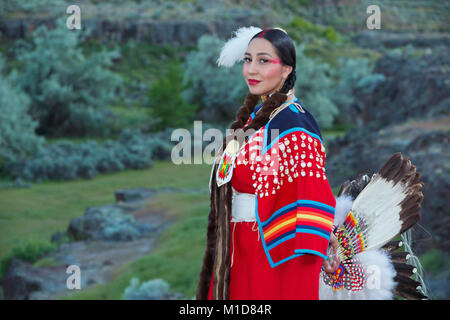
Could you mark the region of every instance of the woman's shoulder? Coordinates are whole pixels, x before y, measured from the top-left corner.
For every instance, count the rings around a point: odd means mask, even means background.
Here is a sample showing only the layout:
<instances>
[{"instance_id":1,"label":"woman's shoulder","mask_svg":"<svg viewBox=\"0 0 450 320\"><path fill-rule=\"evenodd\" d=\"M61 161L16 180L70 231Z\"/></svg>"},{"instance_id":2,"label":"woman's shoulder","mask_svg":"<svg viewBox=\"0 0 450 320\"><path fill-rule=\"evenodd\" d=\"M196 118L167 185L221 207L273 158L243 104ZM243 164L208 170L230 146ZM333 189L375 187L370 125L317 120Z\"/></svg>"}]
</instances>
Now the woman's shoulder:
<instances>
[{"instance_id":1,"label":"woman's shoulder","mask_svg":"<svg viewBox=\"0 0 450 320\"><path fill-rule=\"evenodd\" d=\"M283 136L292 133L300 133L302 132L309 135L314 138L317 138L322 144L322 135L318 124L314 117L301 103L296 97L293 102L281 111L276 114L267 124L265 129L269 135L272 130L278 130L278 135Z\"/></svg>"}]
</instances>

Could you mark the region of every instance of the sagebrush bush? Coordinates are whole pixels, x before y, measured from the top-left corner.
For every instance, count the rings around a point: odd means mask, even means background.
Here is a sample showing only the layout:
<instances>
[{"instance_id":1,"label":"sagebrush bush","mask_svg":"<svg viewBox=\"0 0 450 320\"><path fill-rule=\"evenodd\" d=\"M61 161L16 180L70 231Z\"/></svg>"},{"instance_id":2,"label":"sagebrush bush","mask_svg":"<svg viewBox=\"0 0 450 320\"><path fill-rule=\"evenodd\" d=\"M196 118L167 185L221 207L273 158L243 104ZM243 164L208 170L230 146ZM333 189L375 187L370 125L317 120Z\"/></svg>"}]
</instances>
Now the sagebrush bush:
<instances>
[{"instance_id":1,"label":"sagebrush bush","mask_svg":"<svg viewBox=\"0 0 450 320\"><path fill-rule=\"evenodd\" d=\"M122 296L122 300L166 300L181 299L182 297L179 293L170 293L170 286L166 280L160 279L155 279L144 282L141 284L139 284L139 279L134 277L130 280L130 284L124 291Z\"/></svg>"},{"instance_id":2,"label":"sagebrush bush","mask_svg":"<svg viewBox=\"0 0 450 320\"><path fill-rule=\"evenodd\" d=\"M17 159L22 159L27 157L43 146L45 139L36 135L35 130L38 124L28 114L30 100L26 94L17 86L17 75L14 71L8 75L4 75L4 59L0 54L0 171L3 171L5 163L13 161Z\"/></svg>"},{"instance_id":3,"label":"sagebrush bush","mask_svg":"<svg viewBox=\"0 0 450 320\"><path fill-rule=\"evenodd\" d=\"M93 178L100 173L121 171L126 168L135 169L151 168L154 160L153 151L157 154L160 159L167 158L172 147L170 139L164 140L162 135L143 135L139 129L123 129L118 141L107 140L102 145L95 141L87 140L81 143L77 144L67 140L62 140L45 146L33 156L23 161L15 161L7 164L8 171L13 179L22 179L27 181L60 180L70 180L80 178Z\"/></svg>"},{"instance_id":4,"label":"sagebrush bush","mask_svg":"<svg viewBox=\"0 0 450 320\"><path fill-rule=\"evenodd\" d=\"M44 24L37 28L32 34L29 41L17 40L15 44L15 51L17 59L21 65L19 84L31 99L30 112L33 118L39 122L38 133L43 135L64 136L103 135L108 133L106 127L107 120L110 115L108 106L114 97L115 90L121 85L121 77L109 70L112 64L112 59L117 53L112 51L108 52L104 50L93 53L88 56L84 54L80 44L88 36L89 31L68 30L63 19L58 19L54 29L49 30Z\"/></svg>"},{"instance_id":5,"label":"sagebrush bush","mask_svg":"<svg viewBox=\"0 0 450 320\"><path fill-rule=\"evenodd\" d=\"M219 38L213 36L205 35L198 40L197 51L192 51L187 55L184 70L184 85L188 88L184 91L184 95L188 102L200 105L200 114L201 118L207 121L228 121L234 117L237 110L242 103L245 96L248 91L247 86L242 76L242 66L238 64L230 68L218 68L216 62L220 53L220 49L223 44Z\"/></svg>"},{"instance_id":6,"label":"sagebrush bush","mask_svg":"<svg viewBox=\"0 0 450 320\"><path fill-rule=\"evenodd\" d=\"M309 57L305 53L305 45L296 45L296 66L297 74L295 86L295 95L300 101L314 116L321 127L326 128L331 126L339 111L331 98L331 93L334 85L332 77L334 72L328 64L319 62Z\"/></svg>"}]
</instances>

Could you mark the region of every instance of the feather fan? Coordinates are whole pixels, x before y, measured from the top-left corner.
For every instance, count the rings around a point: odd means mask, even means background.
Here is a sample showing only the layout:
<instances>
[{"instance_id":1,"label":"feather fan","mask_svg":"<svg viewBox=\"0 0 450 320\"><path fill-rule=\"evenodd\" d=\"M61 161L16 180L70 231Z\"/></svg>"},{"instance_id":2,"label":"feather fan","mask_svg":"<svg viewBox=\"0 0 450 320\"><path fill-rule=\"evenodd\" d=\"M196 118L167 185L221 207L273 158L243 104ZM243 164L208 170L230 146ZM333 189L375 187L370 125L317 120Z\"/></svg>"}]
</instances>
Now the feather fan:
<instances>
[{"instance_id":1,"label":"feather fan","mask_svg":"<svg viewBox=\"0 0 450 320\"><path fill-rule=\"evenodd\" d=\"M352 181L347 181L342 184L336 200L334 233L338 241L338 254L341 259L341 265L335 273L329 274L322 270L319 299L391 299L395 296L407 299L427 299L427 294L421 273L422 268L418 259L411 251L409 229L419 221L421 216L419 211L423 196L422 191L424 183L419 180L420 174L408 158L404 158L401 153L394 153L378 172L371 177L364 175ZM380 287L374 290L367 283L367 270L372 267L376 267L380 272ZM399 233L403 241L392 241ZM403 245L406 251L398 251Z\"/></svg>"},{"instance_id":2,"label":"feather fan","mask_svg":"<svg viewBox=\"0 0 450 320\"><path fill-rule=\"evenodd\" d=\"M424 183L419 181L420 173L415 171L415 167L408 158L404 158L400 153L395 153L384 165L378 173L374 175L357 196L353 202L352 207L343 224L337 231L339 236L348 240L351 244L351 252L339 251L340 258L345 260L349 254L354 255L361 252L381 247L396 236L402 233L417 223L421 217L419 211L423 196L422 191Z\"/></svg>"}]
</instances>

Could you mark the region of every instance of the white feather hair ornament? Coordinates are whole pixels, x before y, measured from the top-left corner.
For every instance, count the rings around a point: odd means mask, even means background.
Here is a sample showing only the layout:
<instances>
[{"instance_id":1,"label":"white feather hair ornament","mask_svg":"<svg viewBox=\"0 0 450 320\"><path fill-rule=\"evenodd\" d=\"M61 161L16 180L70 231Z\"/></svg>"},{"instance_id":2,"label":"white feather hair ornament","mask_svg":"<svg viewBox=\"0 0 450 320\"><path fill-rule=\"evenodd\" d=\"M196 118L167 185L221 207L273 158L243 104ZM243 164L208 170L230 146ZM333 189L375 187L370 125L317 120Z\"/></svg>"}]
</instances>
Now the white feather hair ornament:
<instances>
[{"instance_id":1,"label":"white feather hair ornament","mask_svg":"<svg viewBox=\"0 0 450 320\"><path fill-rule=\"evenodd\" d=\"M236 62L243 60L249 43L253 36L263 30L258 27L249 26L251 27L242 27L232 32L235 36L228 40L223 46L221 50L220 55L216 62L217 62L218 66L232 67Z\"/></svg>"}]
</instances>

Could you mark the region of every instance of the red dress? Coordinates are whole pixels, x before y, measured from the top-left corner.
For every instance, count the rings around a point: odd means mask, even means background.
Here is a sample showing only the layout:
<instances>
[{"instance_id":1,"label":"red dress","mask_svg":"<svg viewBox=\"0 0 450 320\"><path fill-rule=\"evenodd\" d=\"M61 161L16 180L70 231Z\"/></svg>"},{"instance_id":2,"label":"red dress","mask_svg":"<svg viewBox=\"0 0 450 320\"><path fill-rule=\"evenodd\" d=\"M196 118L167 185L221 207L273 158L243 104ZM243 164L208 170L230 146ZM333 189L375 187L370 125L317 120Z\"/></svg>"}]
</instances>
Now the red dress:
<instances>
[{"instance_id":1,"label":"red dress","mask_svg":"<svg viewBox=\"0 0 450 320\"><path fill-rule=\"evenodd\" d=\"M322 200L311 196L311 192L299 191L304 189L315 190L314 193L325 195L327 199L321 202L328 203L330 208L335 205L334 198L324 174L324 168L319 172L309 175L310 171L303 171L295 175L276 176L273 181L284 180L281 188L272 182L273 175L263 179L256 178L255 169L250 162L244 162L246 153L241 151L237 158L231 182L234 189L242 193L258 194L266 192L269 196L258 198L258 205L257 215L259 220L254 222L231 222L231 260L229 294L229 300L247 299L252 300L317 300L319 296L319 275L328 244L325 236L315 238L315 233L319 234L318 230L324 233L331 232L331 223L324 219L332 220L332 215L325 217L328 213L312 208L307 211L309 215L317 215L308 220L302 215L298 204L294 212L293 230L289 229L289 212L284 216L278 217L272 213L281 207L285 208L289 203L305 196L307 199ZM293 161L296 154L296 160L300 165L300 157L310 155L306 151L315 150L318 162L324 163L324 150L322 146L322 161L319 152L321 145L317 148L317 142L314 142L316 148L300 148L290 150L289 155ZM300 131L292 130L285 130L283 138L288 139L292 142L306 138L303 134L317 138L311 131L300 129ZM283 146L283 152L279 151L280 164L289 159ZM207 298L212 300L212 277ZM267 125L258 131L262 138ZM284 116L291 117L292 110L286 110ZM267 186L265 190L257 182L258 179ZM286 171L295 166L287 165ZM294 236L287 236L282 233L288 234L293 232ZM287 198L286 202L282 202L281 198ZM289 254L291 247L296 249ZM300 230L307 230L303 234ZM270 196L271 190L274 195ZM304 167L308 168L310 163Z\"/></svg>"}]
</instances>

